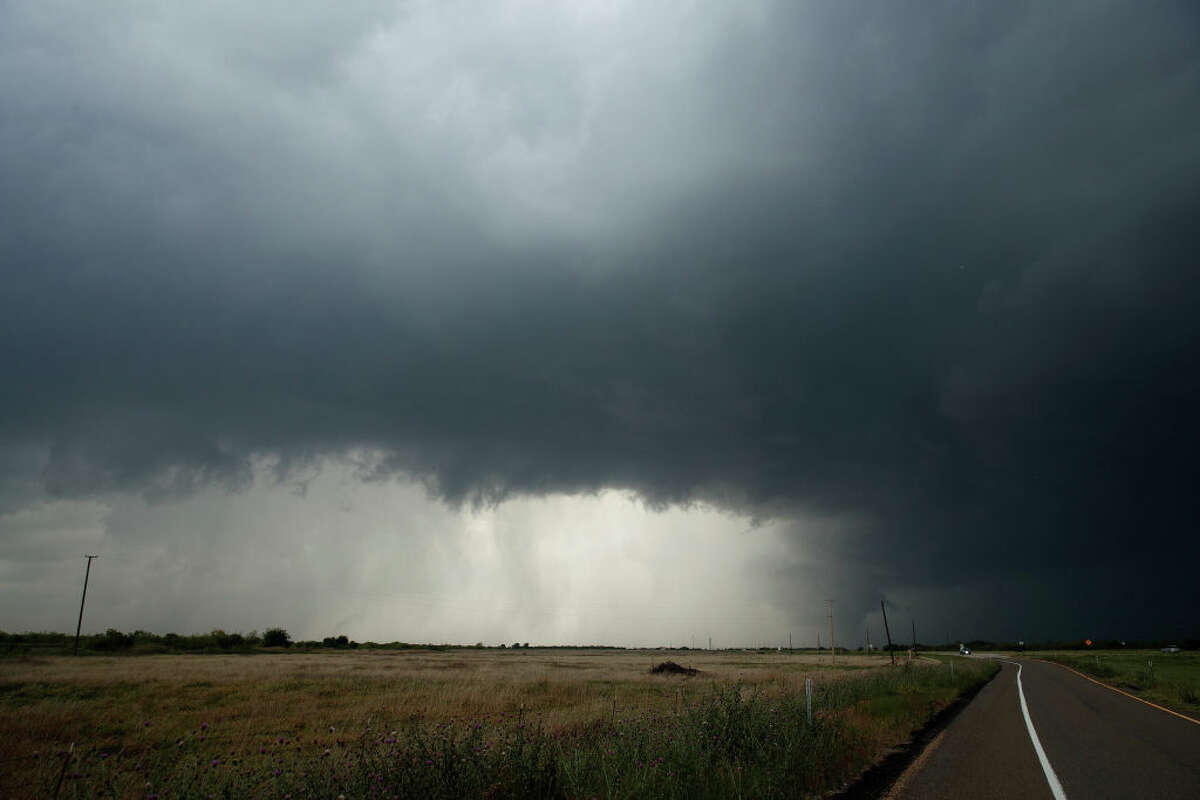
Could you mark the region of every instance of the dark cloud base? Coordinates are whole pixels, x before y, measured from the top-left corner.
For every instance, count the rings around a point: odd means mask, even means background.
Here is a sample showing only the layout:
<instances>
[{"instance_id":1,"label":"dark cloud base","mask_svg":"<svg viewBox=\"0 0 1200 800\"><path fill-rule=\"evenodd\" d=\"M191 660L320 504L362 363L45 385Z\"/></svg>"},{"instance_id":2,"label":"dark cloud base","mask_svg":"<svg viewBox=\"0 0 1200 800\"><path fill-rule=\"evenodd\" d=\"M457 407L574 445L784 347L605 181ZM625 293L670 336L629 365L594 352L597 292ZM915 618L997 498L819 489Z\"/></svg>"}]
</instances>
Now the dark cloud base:
<instances>
[{"instance_id":1,"label":"dark cloud base","mask_svg":"<svg viewBox=\"0 0 1200 800\"><path fill-rule=\"evenodd\" d=\"M777 10L768 30L733 32L709 53L686 97L665 98L662 113L705 125L694 136L740 143L738 159L694 165L703 180L690 191L652 204L613 239L496 236L484 201L460 201L426 169L419 212L367 211L346 223L337 209L358 203L351 183L306 197L282 196L269 179L304 162L274 161L264 141L248 176L160 108L125 117L105 99L75 94L64 80L47 103L8 80L0 126L0 257L5 287L0 299L0 428L9 505L131 489L165 497L210 482L244 489L253 455L274 455L282 473L353 453L372 453L364 477L413 476L450 504L622 486L659 505L704 500L759 517L854 514L857 533L825 542L826 554L864 594L969 581L998 595L1023 568L1061 580L1037 600L1061 629L1086 621L1116 634L1152 610L1160 628L1193 630L1199 513L1193 485L1200 336L1197 209L1200 205L1200 62L1195 54L1196 13L1186 5L1020 3L1001 13L922 5L920 13L842 3L834 10ZM791 46L814 29L832 43L817 49ZM401 188L387 189L383 203L401 207ZM14 25L11 39L45 34ZM85 69L65 52L64 72ZM36 465L15 453L49 453Z\"/></svg>"}]
</instances>

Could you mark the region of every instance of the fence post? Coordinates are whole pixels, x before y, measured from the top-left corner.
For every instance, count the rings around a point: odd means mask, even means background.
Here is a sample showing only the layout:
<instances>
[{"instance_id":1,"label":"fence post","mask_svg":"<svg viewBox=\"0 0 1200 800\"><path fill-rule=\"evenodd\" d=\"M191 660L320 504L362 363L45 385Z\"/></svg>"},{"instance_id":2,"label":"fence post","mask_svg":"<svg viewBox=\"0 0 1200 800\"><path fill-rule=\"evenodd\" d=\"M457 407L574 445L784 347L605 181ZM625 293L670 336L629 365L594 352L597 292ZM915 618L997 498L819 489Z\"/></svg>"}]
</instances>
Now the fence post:
<instances>
[{"instance_id":1,"label":"fence post","mask_svg":"<svg viewBox=\"0 0 1200 800\"><path fill-rule=\"evenodd\" d=\"M812 710L812 682L811 678L806 678L805 690L806 696L806 701L807 723L811 727L813 723Z\"/></svg>"}]
</instances>

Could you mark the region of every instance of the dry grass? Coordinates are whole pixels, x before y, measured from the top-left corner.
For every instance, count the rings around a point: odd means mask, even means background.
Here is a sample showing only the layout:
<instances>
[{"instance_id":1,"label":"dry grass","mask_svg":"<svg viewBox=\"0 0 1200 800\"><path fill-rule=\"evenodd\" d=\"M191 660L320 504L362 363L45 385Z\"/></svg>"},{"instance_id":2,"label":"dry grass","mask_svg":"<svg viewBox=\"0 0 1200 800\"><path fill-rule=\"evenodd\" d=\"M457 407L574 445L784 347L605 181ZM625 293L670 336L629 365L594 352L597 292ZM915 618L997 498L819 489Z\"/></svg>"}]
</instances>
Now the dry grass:
<instances>
[{"instance_id":1,"label":"dry grass","mask_svg":"<svg viewBox=\"0 0 1200 800\"><path fill-rule=\"evenodd\" d=\"M526 651L368 651L243 655L158 655L127 657L49 657L0 660L0 760L56 751L71 743L100 742L111 748L135 748L151 734L155 740L192 734L207 724L206 734L239 745L265 737L335 729L354 736L370 721L398 720L419 714L433 720L521 711L540 720L546 729L555 730L609 717L615 711L666 710L704 692L710 684L743 681L769 693L793 690L818 671L827 679L850 669L883 664L879 657L839 657L836 672L830 670L829 656L764 653L693 653L681 660L702 672L694 678L651 676L648 668L668 658L680 660L677 652L536 650Z\"/></svg>"},{"instance_id":2,"label":"dry grass","mask_svg":"<svg viewBox=\"0 0 1200 800\"><path fill-rule=\"evenodd\" d=\"M41 797L66 773L75 796L133 796L151 786L175 794L230 792L237 796L259 795L267 786L320 794L331 788L362 790L384 775L411 796L446 798L489 794L563 796L589 796L618 779L622 796L722 798L729 790L775 796L818 794L843 782L995 666L965 663L957 678L935 662L884 670L884 657L842 657L834 670L827 656L762 652L535 650L523 651L398 651L12 658L0 663L0 796ZM652 675L649 668L668 659L702 671L695 677ZM813 720L805 722L804 682L814 676Z\"/></svg>"}]
</instances>

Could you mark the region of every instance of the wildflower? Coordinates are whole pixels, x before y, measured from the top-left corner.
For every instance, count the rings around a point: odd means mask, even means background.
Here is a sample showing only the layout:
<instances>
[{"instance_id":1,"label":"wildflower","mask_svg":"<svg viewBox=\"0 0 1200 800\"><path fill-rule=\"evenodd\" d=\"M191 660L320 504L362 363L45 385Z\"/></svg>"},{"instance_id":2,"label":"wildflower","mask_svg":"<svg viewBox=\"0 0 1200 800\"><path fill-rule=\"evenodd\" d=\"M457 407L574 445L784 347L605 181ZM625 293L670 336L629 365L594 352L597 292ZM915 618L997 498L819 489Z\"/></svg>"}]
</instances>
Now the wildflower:
<instances>
[{"instance_id":1,"label":"wildflower","mask_svg":"<svg viewBox=\"0 0 1200 800\"><path fill-rule=\"evenodd\" d=\"M206 723L202 723L200 727L202 731L203 730L206 730L208 726L208 724Z\"/></svg>"}]
</instances>

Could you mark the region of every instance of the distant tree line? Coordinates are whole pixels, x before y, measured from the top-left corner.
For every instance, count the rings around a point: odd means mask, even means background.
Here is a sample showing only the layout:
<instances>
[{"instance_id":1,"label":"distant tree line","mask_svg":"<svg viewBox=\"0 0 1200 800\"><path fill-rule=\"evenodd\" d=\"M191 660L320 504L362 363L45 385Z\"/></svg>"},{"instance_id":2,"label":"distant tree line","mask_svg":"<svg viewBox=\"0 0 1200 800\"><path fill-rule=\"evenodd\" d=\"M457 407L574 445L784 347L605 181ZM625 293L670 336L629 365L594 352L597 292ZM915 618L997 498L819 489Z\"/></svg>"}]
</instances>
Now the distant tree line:
<instances>
[{"instance_id":1,"label":"distant tree line","mask_svg":"<svg viewBox=\"0 0 1200 800\"><path fill-rule=\"evenodd\" d=\"M479 641L473 645L391 642L356 642L345 635L327 636L320 640L294 641L288 631L281 627L273 627L262 632L230 633L218 628L203 634L180 635L176 633L158 634L140 630L127 633L111 628L103 633L80 636L80 652L113 653L242 653L281 648L304 651L319 650L405 650L416 649L442 651L466 649L530 649L529 642L488 646ZM1157 649L1174 644L1185 650L1200 650L1200 638L1186 637L1178 639L1131 640L1102 639L1088 644L1083 640L1013 642L972 639L964 643L973 650L1050 650L1059 651L1082 650ZM72 652L74 647L74 634L47 632L6 633L0 630L0 653L52 652ZM628 649L601 645L539 645L539 649ZM918 642L918 649L957 649L958 642L928 645ZM753 648L733 648L739 650L772 652L780 648ZM893 650L905 650L911 643L893 643ZM688 647L634 649L665 649L687 651ZM794 648L809 652L813 648ZM886 646L875 649L886 652ZM838 652L848 652L839 646Z\"/></svg>"},{"instance_id":2,"label":"distant tree line","mask_svg":"<svg viewBox=\"0 0 1200 800\"><path fill-rule=\"evenodd\" d=\"M1015 641L1000 641L973 639L961 642L974 651L998 650L1002 651L1091 650L1127 650L1159 649L1168 645L1175 645L1187 650L1200 650L1200 637L1186 637L1177 639L1123 640L1116 639L1076 640ZM956 649L960 641L938 645L925 645L918 642L918 649ZM896 649L909 646L897 644Z\"/></svg>"},{"instance_id":3,"label":"distant tree line","mask_svg":"<svg viewBox=\"0 0 1200 800\"><path fill-rule=\"evenodd\" d=\"M144 654L151 653L231 653L260 651L264 649L283 648L305 651L322 649L343 650L365 649L370 650L399 650L420 649L427 650L490 649L481 642L471 645L412 643L397 641L383 643L354 641L345 635L327 636L320 640L293 640L286 628L274 627L261 632L231 633L218 629L202 634L183 635L176 633L158 634L138 629L128 633L110 628L102 634L82 635L79 641L79 652ZM54 652L74 652L74 634L53 632L8 633L0 630L0 653ZM529 642L493 645L497 649L529 649ZM554 646L558 649L614 649L599 645L581 646Z\"/></svg>"},{"instance_id":4,"label":"distant tree line","mask_svg":"<svg viewBox=\"0 0 1200 800\"><path fill-rule=\"evenodd\" d=\"M180 635L176 633L158 634L142 630L126 633L110 628L102 634L82 635L79 641L79 650L111 653L132 651L145 652L242 652L270 646L286 646L286 631L271 629L260 635L256 630L245 634L215 629L205 634ZM50 632L0 633L0 650L73 649L75 638L73 634ZM283 633L282 640L277 633Z\"/></svg>"}]
</instances>

